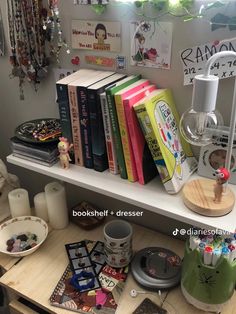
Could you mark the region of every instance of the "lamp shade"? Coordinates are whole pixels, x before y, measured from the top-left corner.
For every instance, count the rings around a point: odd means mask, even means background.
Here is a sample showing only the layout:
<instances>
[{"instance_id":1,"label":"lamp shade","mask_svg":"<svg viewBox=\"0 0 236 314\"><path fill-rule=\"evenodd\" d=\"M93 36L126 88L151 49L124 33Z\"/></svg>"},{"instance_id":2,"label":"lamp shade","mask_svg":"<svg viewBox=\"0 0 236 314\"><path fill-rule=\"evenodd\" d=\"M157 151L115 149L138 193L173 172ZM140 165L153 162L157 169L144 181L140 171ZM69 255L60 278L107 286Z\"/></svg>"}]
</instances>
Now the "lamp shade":
<instances>
[{"instance_id":1,"label":"lamp shade","mask_svg":"<svg viewBox=\"0 0 236 314\"><path fill-rule=\"evenodd\" d=\"M222 125L223 125L223 119L220 113L215 110L217 95L218 88L219 78L213 75L197 75L194 79L193 86L192 107L183 114L180 121L180 131L185 140L194 145L203 146L211 143L212 135L212 130Z\"/></svg>"},{"instance_id":2,"label":"lamp shade","mask_svg":"<svg viewBox=\"0 0 236 314\"><path fill-rule=\"evenodd\" d=\"M218 89L219 79L217 76L211 75L207 76L203 75L198 75L194 77L193 86L192 107L196 112L212 112L215 110L217 95Z\"/></svg>"}]
</instances>

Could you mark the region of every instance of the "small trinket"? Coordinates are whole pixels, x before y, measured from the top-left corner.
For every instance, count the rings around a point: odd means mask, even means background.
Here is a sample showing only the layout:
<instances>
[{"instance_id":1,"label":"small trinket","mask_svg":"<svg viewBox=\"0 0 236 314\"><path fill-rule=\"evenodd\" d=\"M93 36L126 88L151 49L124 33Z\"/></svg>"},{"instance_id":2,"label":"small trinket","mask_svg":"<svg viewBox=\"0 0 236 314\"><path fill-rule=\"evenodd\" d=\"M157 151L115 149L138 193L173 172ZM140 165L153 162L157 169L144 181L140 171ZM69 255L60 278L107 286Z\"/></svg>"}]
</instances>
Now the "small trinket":
<instances>
[{"instance_id":1,"label":"small trinket","mask_svg":"<svg viewBox=\"0 0 236 314\"><path fill-rule=\"evenodd\" d=\"M214 202L219 203L221 203L223 191L223 185L229 180L230 176L230 175L229 171L225 168L222 167L222 168L217 169L214 174L216 177L216 183L214 186Z\"/></svg>"},{"instance_id":2,"label":"small trinket","mask_svg":"<svg viewBox=\"0 0 236 314\"><path fill-rule=\"evenodd\" d=\"M68 169L69 167L69 161L71 161L71 159L69 155L69 150L72 148L73 144L69 144L67 138L61 137L59 138L60 142L58 144L58 148L60 156L60 160L61 166L63 169Z\"/></svg>"},{"instance_id":3,"label":"small trinket","mask_svg":"<svg viewBox=\"0 0 236 314\"><path fill-rule=\"evenodd\" d=\"M14 235L9 239L6 241L7 249L8 252L19 252L28 250L36 246L37 244L37 235L30 232L26 232L18 235Z\"/></svg>"}]
</instances>

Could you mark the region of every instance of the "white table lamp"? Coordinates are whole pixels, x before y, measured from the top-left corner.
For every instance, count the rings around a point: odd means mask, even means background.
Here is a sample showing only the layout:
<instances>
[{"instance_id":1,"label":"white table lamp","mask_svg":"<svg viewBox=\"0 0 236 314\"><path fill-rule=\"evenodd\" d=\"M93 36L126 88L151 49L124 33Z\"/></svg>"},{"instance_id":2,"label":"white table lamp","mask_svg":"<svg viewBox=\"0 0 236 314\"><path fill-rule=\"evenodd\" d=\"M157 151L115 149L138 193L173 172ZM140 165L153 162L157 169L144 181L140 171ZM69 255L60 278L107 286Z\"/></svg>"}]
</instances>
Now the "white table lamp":
<instances>
[{"instance_id":1,"label":"white table lamp","mask_svg":"<svg viewBox=\"0 0 236 314\"><path fill-rule=\"evenodd\" d=\"M192 107L182 115L180 122L180 131L184 138L191 144L201 146L211 143L212 139L212 128L216 128L223 125L223 120L220 114L215 110L217 95L219 79L218 77L210 74L211 67L218 58L229 57L234 57L236 60L236 52L230 51L223 51L217 53L210 57L206 63L204 70L204 74L195 76L193 86ZM215 183L213 180L205 179L199 179L186 182L183 191L183 196L185 205L194 211L207 216L221 216L227 214L233 209L235 201L234 193L230 190L226 182L226 188L220 201L215 201L214 188ZM225 168L230 172L230 163L231 159L236 119L236 79L235 81L231 116L230 127L225 164Z\"/></svg>"}]
</instances>

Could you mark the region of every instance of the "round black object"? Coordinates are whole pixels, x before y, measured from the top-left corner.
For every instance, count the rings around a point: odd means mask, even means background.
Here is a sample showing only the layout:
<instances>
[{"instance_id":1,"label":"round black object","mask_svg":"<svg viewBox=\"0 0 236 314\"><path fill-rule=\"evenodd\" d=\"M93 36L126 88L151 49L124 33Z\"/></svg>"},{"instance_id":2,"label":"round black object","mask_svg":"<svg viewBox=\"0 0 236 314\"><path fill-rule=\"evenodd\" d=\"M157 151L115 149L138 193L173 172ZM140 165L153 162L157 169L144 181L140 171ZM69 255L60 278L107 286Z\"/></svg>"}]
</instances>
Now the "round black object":
<instances>
[{"instance_id":1,"label":"round black object","mask_svg":"<svg viewBox=\"0 0 236 314\"><path fill-rule=\"evenodd\" d=\"M136 253L132 261L131 266L131 271L136 281L143 286L149 289L155 289L153 290L161 289L165 289L170 288L177 285L180 281L181 273L181 258L173 252L167 249L158 247L151 247L140 250Z\"/></svg>"}]
</instances>

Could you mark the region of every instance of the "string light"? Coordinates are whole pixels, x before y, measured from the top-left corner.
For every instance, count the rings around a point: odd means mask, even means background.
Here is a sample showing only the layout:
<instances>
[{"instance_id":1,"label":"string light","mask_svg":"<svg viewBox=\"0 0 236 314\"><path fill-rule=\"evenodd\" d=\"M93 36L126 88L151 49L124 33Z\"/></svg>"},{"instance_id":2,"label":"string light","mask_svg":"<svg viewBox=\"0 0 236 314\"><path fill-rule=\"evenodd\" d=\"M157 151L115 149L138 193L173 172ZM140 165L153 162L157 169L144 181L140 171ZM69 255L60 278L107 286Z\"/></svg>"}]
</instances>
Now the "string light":
<instances>
[{"instance_id":1,"label":"string light","mask_svg":"<svg viewBox=\"0 0 236 314\"><path fill-rule=\"evenodd\" d=\"M169 6L171 7L175 7L180 5L180 1L178 0L169 0Z\"/></svg>"}]
</instances>

